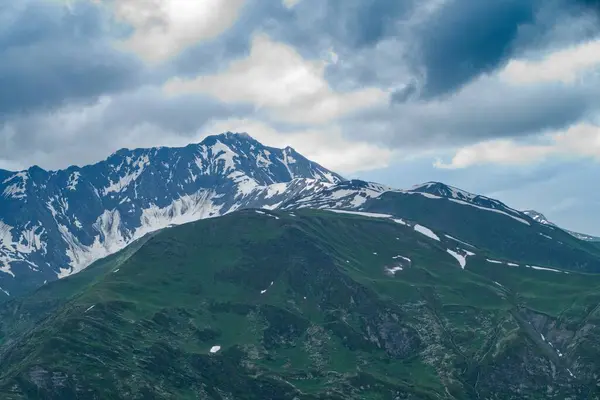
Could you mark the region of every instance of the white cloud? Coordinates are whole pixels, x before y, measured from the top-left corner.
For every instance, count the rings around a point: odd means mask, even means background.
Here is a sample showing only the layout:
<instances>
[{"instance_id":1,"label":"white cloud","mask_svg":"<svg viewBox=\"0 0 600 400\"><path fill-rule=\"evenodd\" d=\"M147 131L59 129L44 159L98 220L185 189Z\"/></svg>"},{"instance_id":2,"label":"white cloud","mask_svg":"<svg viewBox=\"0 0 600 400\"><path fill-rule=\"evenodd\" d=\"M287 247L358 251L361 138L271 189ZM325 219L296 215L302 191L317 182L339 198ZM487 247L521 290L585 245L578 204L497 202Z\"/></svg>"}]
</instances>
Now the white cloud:
<instances>
[{"instance_id":1,"label":"white cloud","mask_svg":"<svg viewBox=\"0 0 600 400\"><path fill-rule=\"evenodd\" d=\"M324 77L324 70L329 61L321 60L304 60L293 47L273 41L268 36L260 34L253 37L251 53L247 58L233 62L228 70L215 75L199 76L191 80L176 78L169 81L165 86L166 91L173 94L188 93L202 93L211 95L225 102L238 102L254 104L258 109L264 110L271 119L295 123L326 123L344 115L352 113L360 109L386 104L388 93L376 88L366 88L352 92L338 93L332 90ZM333 61L337 59L331 55Z\"/></svg>"},{"instance_id":2,"label":"white cloud","mask_svg":"<svg viewBox=\"0 0 600 400\"><path fill-rule=\"evenodd\" d=\"M439 168L452 169L464 168L484 164L523 165L535 163L543 160L550 156L575 157L590 157L600 160L600 125L581 123L561 132L550 133L543 136L547 141L538 145L522 144L510 139L489 140L459 149L449 163L445 163L440 160L436 161L434 165Z\"/></svg>"},{"instance_id":3,"label":"white cloud","mask_svg":"<svg viewBox=\"0 0 600 400\"><path fill-rule=\"evenodd\" d=\"M591 70L600 69L600 39L591 41L569 48L560 50L549 54L541 60L534 61L528 60L511 60L499 74L500 78L510 83L517 84L528 84L550 82L560 82L568 84L572 84L583 74Z\"/></svg>"},{"instance_id":4,"label":"white cloud","mask_svg":"<svg viewBox=\"0 0 600 400\"><path fill-rule=\"evenodd\" d=\"M283 3L285 7L290 8L292 8L298 4L301 0L282 0L282 4Z\"/></svg>"},{"instance_id":5,"label":"white cloud","mask_svg":"<svg viewBox=\"0 0 600 400\"><path fill-rule=\"evenodd\" d=\"M22 170L27 168L28 166L21 164L21 163L9 160L1 159L0 157L0 169L11 171L17 171Z\"/></svg>"},{"instance_id":6,"label":"white cloud","mask_svg":"<svg viewBox=\"0 0 600 400\"><path fill-rule=\"evenodd\" d=\"M243 113L220 113L219 108L211 113L210 104L185 98L170 102L158 97L163 93L158 89L148 88L135 93L102 98L96 103L84 106L69 106L47 113L25 116L10 121L0 127L0 168L15 170L35 164L47 169L60 169L72 164L83 165L99 161L118 149L125 147L129 148L163 146L184 146L190 143L199 142L207 135L229 131L246 132L265 144L276 147L291 146L306 157L342 174L386 167L394 155L394 151L363 139L351 140L343 136L341 128L335 124L320 127L302 128L289 132L281 132L258 116L242 117ZM172 119L184 119L181 124L172 123ZM195 111L195 117L190 119L188 114Z\"/></svg>"},{"instance_id":7,"label":"white cloud","mask_svg":"<svg viewBox=\"0 0 600 400\"><path fill-rule=\"evenodd\" d=\"M462 148L456 153L449 164L445 164L441 160L437 160L434 165L439 168L453 169L469 167L474 165L490 163L515 165L532 163L547 155L552 149L546 146L522 146L509 139L500 139L482 142Z\"/></svg>"},{"instance_id":8,"label":"white cloud","mask_svg":"<svg viewBox=\"0 0 600 400\"><path fill-rule=\"evenodd\" d=\"M555 147L562 152L569 154L574 154L586 157L590 157L600 159L600 125L588 124L578 124L567 130L556 134L553 137L555 143Z\"/></svg>"},{"instance_id":9,"label":"white cloud","mask_svg":"<svg viewBox=\"0 0 600 400\"><path fill-rule=\"evenodd\" d=\"M177 54L187 47L200 41L216 37L228 29L237 19L245 0L203 0L199 1L185 0L119 0L114 2L114 11L116 16L132 26L136 31L122 44L127 48L135 52L148 61L155 62L163 61Z\"/></svg>"},{"instance_id":10,"label":"white cloud","mask_svg":"<svg viewBox=\"0 0 600 400\"><path fill-rule=\"evenodd\" d=\"M388 166L394 154L392 150L380 147L364 141L351 141L344 138L339 128L333 127L318 129L311 129L282 133L277 131L270 126L258 120L241 119L220 120L208 124L197 137L198 141L206 135L228 131L239 132L246 132L265 145L282 148L290 146L309 159L317 162L329 169L344 174L381 168Z\"/></svg>"}]
</instances>

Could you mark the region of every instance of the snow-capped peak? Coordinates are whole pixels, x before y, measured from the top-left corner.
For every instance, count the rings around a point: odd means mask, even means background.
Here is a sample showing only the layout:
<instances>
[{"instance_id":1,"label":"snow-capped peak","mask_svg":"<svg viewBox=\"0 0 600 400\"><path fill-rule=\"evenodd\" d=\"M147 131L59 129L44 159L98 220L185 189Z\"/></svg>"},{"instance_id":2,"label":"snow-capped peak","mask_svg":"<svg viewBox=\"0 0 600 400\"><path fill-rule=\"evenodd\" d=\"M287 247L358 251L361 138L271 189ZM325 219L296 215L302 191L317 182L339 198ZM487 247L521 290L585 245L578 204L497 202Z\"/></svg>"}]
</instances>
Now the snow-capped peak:
<instances>
[{"instance_id":1,"label":"snow-capped peak","mask_svg":"<svg viewBox=\"0 0 600 400\"><path fill-rule=\"evenodd\" d=\"M472 202L479 200L480 201L489 201L491 200L500 204L500 202L481 195L477 195L440 182L427 182L422 184L416 185L409 189L408 192L416 192L427 193L438 196Z\"/></svg>"},{"instance_id":2,"label":"snow-capped peak","mask_svg":"<svg viewBox=\"0 0 600 400\"><path fill-rule=\"evenodd\" d=\"M320 190L343 181L341 176L307 159L290 147L283 149L265 146L246 133L227 132L206 137L199 143L177 148L161 147L118 150L103 161L83 167L72 166L65 170L47 171L38 167L19 172L0 171L0 286L12 294L18 294L21 287L66 276L85 267L95 260L117 251L146 233L172 225L220 215L244 208L276 208L290 199ZM39 282L21 282L21 277L25 277L24 268L38 272Z\"/></svg>"}]
</instances>

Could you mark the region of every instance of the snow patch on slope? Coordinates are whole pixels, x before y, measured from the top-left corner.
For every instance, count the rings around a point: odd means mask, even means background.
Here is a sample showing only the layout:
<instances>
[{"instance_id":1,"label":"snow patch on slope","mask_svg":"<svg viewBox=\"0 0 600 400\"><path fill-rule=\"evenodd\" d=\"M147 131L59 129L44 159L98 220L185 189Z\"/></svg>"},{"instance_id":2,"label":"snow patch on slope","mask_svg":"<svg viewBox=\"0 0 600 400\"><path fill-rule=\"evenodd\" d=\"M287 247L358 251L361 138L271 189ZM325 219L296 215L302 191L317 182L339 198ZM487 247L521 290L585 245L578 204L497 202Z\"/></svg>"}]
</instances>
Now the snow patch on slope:
<instances>
[{"instance_id":1,"label":"snow patch on slope","mask_svg":"<svg viewBox=\"0 0 600 400\"><path fill-rule=\"evenodd\" d=\"M267 199L283 193L288 189L288 185L287 181L282 183L278 183L270 185L267 188L267 193L265 196Z\"/></svg>"},{"instance_id":2,"label":"snow patch on slope","mask_svg":"<svg viewBox=\"0 0 600 400\"><path fill-rule=\"evenodd\" d=\"M255 179L249 177L241 171L233 171L227 176L237 185L236 198L245 196L251 193L260 186Z\"/></svg>"},{"instance_id":3,"label":"snow patch on slope","mask_svg":"<svg viewBox=\"0 0 600 400\"><path fill-rule=\"evenodd\" d=\"M376 198L387 191L393 190L385 186L369 182L361 182L359 187L356 186L354 181L346 181L335 185L327 182L323 186L322 190L313 193L308 196L296 200L295 207L300 208L333 209L357 209L370 199Z\"/></svg>"},{"instance_id":4,"label":"snow patch on slope","mask_svg":"<svg viewBox=\"0 0 600 400\"><path fill-rule=\"evenodd\" d=\"M213 191L200 191L193 195L183 196L172 202L169 206L161 208L153 204L149 208L143 209L140 219L140 226L132 233L124 229L119 210L104 211L93 225L94 229L98 234L91 245L87 246L81 243L69 230L65 225L58 224L61 235L67 246L66 254L70 261L69 266L61 268L56 276L63 278L80 271L95 261L114 253L124 248L129 244L148 233L174 225L178 225L202 219L220 215L222 206L217 206L212 201L215 196Z\"/></svg>"},{"instance_id":5,"label":"snow patch on slope","mask_svg":"<svg viewBox=\"0 0 600 400\"><path fill-rule=\"evenodd\" d=\"M148 208L142 210L141 222L141 226L136 229L134 237L137 239L148 233L165 228L171 225L180 225L202 219L220 216L223 205L216 205L213 200L218 197L214 191L202 190L194 194L183 196L174 201L168 206L161 208L153 204Z\"/></svg>"},{"instance_id":6,"label":"snow patch on slope","mask_svg":"<svg viewBox=\"0 0 600 400\"><path fill-rule=\"evenodd\" d=\"M368 212L354 211L344 210L328 209L324 209L324 210L336 213L345 214L355 215L373 218L389 219L390 220L401 225L410 226L408 223L401 219L397 218L392 218L393 216L389 214L374 213Z\"/></svg>"},{"instance_id":7,"label":"snow patch on slope","mask_svg":"<svg viewBox=\"0 0 600 400\"><path fill-rule=\"evenodd\" d=\"M555 269L551 268L535 266L526 265L527 268L531 268L537 270L550 271L559 273L563 273L568 274L568 272Z\"/></svg>"},{"instance_id":8,"label":"snow patch on slope","mask_svg":"<svg viewBox=\"0 0 600 400\"><path fill-rule=\"evenodd\" d=\"M342 210L330 209L326 209L324 210L336 213L347 214L356 215L374 218L390 218L393 216L388 214L384 214L365 212L354 211Z\"/></svg>"},{"instance_id":9,"label":"snow patch on slope","mask_svg":"<svg viewBox=\"0 0 600 400\"><path fill-rule=\"evenodd\" d=\"M26 197L26 187L29 176L27 172L23 171L17 173L6 179L1 183L4 184L11 183L7 185L3 191L3 197L17 199L21 199Z\"/></svg>"},{"instance_id":10,"label":"snow patch on slope","mask_svg":"<svg viewBox=\"0 0 600 400\"><path fill-rule=\"evenodd\" d=\"M15 228L0 220L0 271L15 277L15 275L11 268L11 263L18 262L22 262L28 265L31 270L38 271L38 266L24 258L30 254L35 252L39 252L44 255L47 253L47 244L41 236L45 234L45 230L40 224L29 228L29 223L26 224L17 241L15 241L12 232Z\"/></svg>"},{"instance_id":11,"label":"snow patch on slope","mask_svg":"<svg viewBox=\"0 0 600 400\"><path fill-rule=\"evenodd\" d=\"M40 224L29 228L26 224L26 228L22 231L18 242L14 243L15 249L18 253L28 254L39 251L43 254L46 254L47 250L47 245L42 237L45 233L45 229Z\"/></svg>"},{"instance_id":12,"label":"snow patch on slope","mask_svg":"<svg viewBox=\"0 0 600 400\"><path fill-rule=\"evenodd\" d=\"M440 239L433 231L426 227L418 224L414 225L414 230L430 238L435 240L440 241Z\"/></svg>"},{"instance_id":13,"label":"snow patch on slope","mask_svg":"<svg viewBox=\"0 0 600 400\"><path fill-rule=\"evenodd\" d=\"M216 162L223 161L224 171L227 171L231 169L235 169L235 163L234 159L238 155L233 151L232 151L230 147L217 140L215 144L211 146L211 150L214 158Z\"/></svg>"},{"instance_id":14,"label":"snow patch on slope","mask_svg":"<svg viewBox=\"0 0 600 400\"><path fill-rule=\"evenodd\" d=\"M133 171L130 172L121 177L115 182L110 181L109 185L103 189L103 194L106 195L112 192L120 192L124 189L128 187L131 183L138 179L145 169L150 163L148 155L145 155L138 158L132 165Z\"/></svg>"},{"instance_id":15,"label":"snow patch on slope","mask_svg":"<svg viewBox=\"0 0 600 400\"><path fill-rule=\"evenodd\" d=\"M465 269L467 262L467 257L475 255L476 254L465 250L462 251L466 254L461 254L458 252L450 249L446 249L447 253L454 257L459 263L462 269Z\"/></svg>"},{"instance_id":16,"label":"snow patch on slope","mask_svg":"<svg viewBox=\"0 0 600 400\"><path fill-rule=\"evenodd\" d=\"M279 220L280 218L278 216L267 213L263 211L257 210L254 211L257 213L263 215Z\"/></svg>"},{"instance_id":17,"label":"snow patch on slope","mask_svg":"<svg viewBox=\"0 0 600 400\"><path fill-rule=\"evenodd\" d=\"M447 253L454 257L459 263L462 269L464 269L466 265L466 257L450 249L447 249Z\"/></svg>"},{"instance_id":18,"label":"snow patch on slope","mask_svg":"<svg viewBox=\"0 0 600 400\"><path fill-rule=\"evenodd\" d=\"M451 198L447 200L449 200L456 203L472 207L486 211L492 212L504 215L509 217L517 221L526 225L531 225L528 221L522 218L515 216L503 211L497 209L489 208L477 205L460 200Z\"/></svg>"},{"instance_id":19,"label":"snow patch on slope","mask_svg":"<svg viewBox=\"0 0 600 400\"><path fill-rule=\"evenodd\" d=\"M71 191L75 191L77 187L80 176L80 172L76 171L69 176L69 178L67 184L67 189Z\"/></svg>"},{"instance_id":20,"label":"snow patch on slope","mask_svg":"<svg viewBox=\"0 0 600 400\"><path fill-rule=\"evenodd\" d=\"M393 267L386 267L385 272L386 270L386 273L393 276L396 272L404 270L403 269L403 267L399 266L395 266Z\"/></svg>"},{"instance_id":21,"label":"snow patch on slope","mask_svg":"<svg viewBox=\"0 0 600 400\"><path fill-rule=\"evenodd\" d=\"M458 239L449 235L445 234L446 237L457 242L470 247L475 248L477 248L471 244L468 243Z\"/></svg>"}]
</instances>

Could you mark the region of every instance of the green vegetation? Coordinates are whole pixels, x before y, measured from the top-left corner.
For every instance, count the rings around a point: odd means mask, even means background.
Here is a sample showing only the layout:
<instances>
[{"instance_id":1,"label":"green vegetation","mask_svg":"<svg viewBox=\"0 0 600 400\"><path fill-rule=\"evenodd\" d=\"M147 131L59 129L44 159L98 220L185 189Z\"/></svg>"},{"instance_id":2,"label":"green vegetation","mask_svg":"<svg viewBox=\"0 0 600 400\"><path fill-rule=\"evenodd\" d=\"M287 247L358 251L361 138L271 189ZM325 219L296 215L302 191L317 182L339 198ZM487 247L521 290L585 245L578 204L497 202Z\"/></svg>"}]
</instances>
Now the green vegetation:
<instances>
[{"instance_id":1,"label":"green vegetation","mask_svg":"<svg viewBox=\"0 0 600 400\"><path fill-rule=\"evenodd\" d=\"M474 245L480 249L486 249L495 258L499 257L534 265L563 268L583 272L600 272L600 244L593 242L586 242L575 238L566 232L556 227L533 223L529 225L518 221L505 214L479 209L470 205L459 204L446 198L430 198L415 194L410 195L394 192L387 192L365 204L364 211L389 214L410 220L414 220L434 230L446 233Z\"/></svg>"},{"instance_id":2,"label":"green vegetation","mask_svg":"<svg viewBox=\"0 0 600 400\"><path fill-rule=\"evenodd\" d=\"M495 257L521 263L521 259L477 249L464 270L446 250L457 248L452 239L433 240L404 225L389 220L308 210L262 214L249 210L168 229L148 237L73 276L41 287L35 293L0 305L0 399L533 399L598 398L595 376L600 375L600 276L539 270L488 263L485 258ZM554 267L569 268L555 261Z\"/></svg>"}]
</instances>

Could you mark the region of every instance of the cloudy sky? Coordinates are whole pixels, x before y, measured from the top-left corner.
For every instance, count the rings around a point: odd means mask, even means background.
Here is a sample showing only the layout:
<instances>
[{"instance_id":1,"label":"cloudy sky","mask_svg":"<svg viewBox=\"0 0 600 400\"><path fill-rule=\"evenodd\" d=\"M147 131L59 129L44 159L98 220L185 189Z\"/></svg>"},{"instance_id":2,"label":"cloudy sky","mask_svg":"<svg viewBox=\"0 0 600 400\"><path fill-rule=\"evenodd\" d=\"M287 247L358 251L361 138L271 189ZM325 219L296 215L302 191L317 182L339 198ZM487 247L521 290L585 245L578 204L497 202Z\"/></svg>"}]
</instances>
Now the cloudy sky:
<instances>
[{"instance_id":1,"label":"cloudy sky","mask_svg":"<svg viewBox=\"0 0 600 400\"><path fill-rule=\"evenodd\" d=\"M35 164L51 169L99 161L121 147L177 146L199 141L207 134L242 130L271 146L291 145L305 155L349 177L361 177L404 188L423 181L437 180L500 199L517 208L536 208L564 227L600 235L600 4L594 0L86 0L23 0L0 2L0 168L16 170Z\"/></svg>"}]
</instances>

